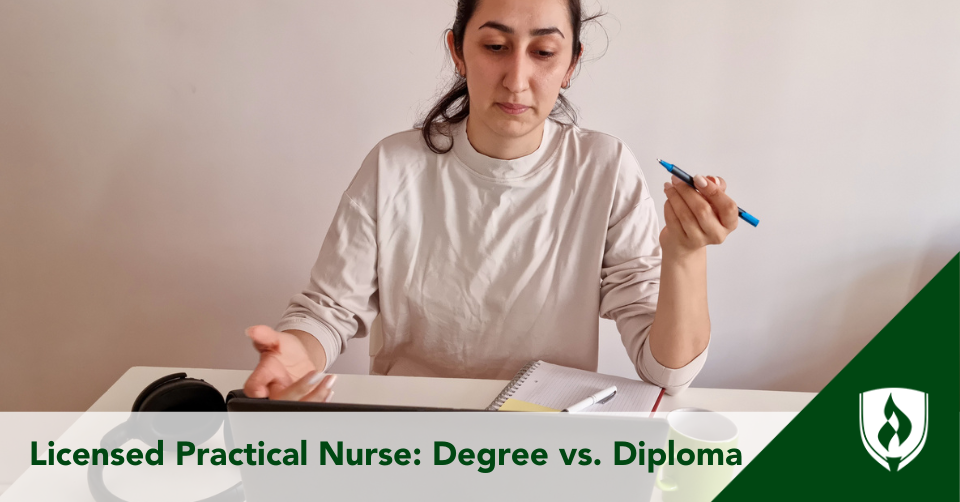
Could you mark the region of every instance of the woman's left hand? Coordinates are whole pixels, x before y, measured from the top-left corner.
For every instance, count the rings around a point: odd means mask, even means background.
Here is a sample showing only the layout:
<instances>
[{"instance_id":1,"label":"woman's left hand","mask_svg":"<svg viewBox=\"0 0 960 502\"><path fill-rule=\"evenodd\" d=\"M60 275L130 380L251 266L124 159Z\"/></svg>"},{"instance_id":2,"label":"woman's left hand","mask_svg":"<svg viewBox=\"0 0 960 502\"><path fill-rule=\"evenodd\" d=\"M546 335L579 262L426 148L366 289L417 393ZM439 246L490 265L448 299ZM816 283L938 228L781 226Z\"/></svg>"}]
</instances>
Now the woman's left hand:
<instances>
[{"instance_id":1,"label":"woman's left hand","mask_svg":"<svg viewBox=\"0 0 960 502\"><path fill-rule=\"evenodd\" d=\"M687 254L702 248L709 244L720 244L738 225L738 205L725 193L726 183L721 177L695 175L694 182L697 186L696 190L674 176L665 185L664 189L667 199L664 208L666 225L661 232L660 239L664 252L679 255Z\"/></svg>"}]
</instances>

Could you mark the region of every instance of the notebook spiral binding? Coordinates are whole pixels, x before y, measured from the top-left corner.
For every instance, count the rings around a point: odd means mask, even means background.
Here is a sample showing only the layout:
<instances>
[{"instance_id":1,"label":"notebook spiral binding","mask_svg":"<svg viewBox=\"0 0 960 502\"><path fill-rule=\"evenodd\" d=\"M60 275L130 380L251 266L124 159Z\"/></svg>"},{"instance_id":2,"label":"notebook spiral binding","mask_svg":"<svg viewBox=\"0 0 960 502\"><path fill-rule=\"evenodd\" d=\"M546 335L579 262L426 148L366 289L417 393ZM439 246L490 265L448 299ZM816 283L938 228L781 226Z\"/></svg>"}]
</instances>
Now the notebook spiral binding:
<instances>
[{"instance_id":1,"label":"notebook spiral binding","mask_svg":"<svg viewBox=\"0 0 960 502\"><path fill-rule=\"evenodd\" d=\"M492 403L487 407L486 411L496 411L514 394L519 387L539 365L542 361L531 361L526 364L518 371L514 377Z\"/></svg>"}]
</instances>

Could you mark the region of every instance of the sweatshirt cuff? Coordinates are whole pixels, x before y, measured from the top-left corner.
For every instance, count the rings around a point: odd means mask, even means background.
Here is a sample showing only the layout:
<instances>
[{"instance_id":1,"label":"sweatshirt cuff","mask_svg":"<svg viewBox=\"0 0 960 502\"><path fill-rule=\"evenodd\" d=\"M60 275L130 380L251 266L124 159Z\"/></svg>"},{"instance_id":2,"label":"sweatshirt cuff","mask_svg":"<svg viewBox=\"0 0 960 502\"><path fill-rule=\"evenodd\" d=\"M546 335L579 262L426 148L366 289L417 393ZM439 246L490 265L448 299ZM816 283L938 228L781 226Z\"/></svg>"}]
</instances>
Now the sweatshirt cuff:
<instances>
[{"instance_id":1,"label":"sweatshirt cuff","mask_svg":"<svg viewBox=\"0 0 960 502\"><path fill-rule=\"evenodd\" d=\"M683 367L674 369L665 367L657 361L651 351L649 341L645 341L641 350L640 366L643 370L642 377L649 382L664 388L666 394L673 395L681 392L689 386L700 371L706 360L708 350L706 348L695 358Z\"/></svg>"},{"instance_id":2,"label":"sweatshirt cuff","mask_svg":"<svg viewBox=\"0 0 960 502\"><path fill-rule=\"evenodd\" d=\"M326 358L326 365L321 371L326 372L340 354L340 341L338 336L334 333L332 329L320 322L301 317L290 318L282 319L275 328L276 331L283 331L292 329L304 331L314 336L320 343L324 350Z\"/></svg>"}]
</instances>

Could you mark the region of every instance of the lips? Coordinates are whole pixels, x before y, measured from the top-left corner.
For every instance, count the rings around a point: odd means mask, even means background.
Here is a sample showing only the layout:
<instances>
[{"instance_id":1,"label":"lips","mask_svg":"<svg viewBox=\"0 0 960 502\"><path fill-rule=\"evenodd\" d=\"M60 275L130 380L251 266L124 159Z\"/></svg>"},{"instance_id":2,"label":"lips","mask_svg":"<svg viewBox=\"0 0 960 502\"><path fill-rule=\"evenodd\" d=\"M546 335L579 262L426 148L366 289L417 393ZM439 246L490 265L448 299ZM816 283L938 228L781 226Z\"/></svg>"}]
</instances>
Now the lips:
<instances>
[{"instance_id":1,"label":"lips","mask_svg":"<svg viewBox=\"0 0 960 502\"><path fill-rule=\"evenodd\" d=\"M527 106L517 104L503 103L497 103L498 106L506 113L513 115L520 114L530 108Z\"/></svg>"}]
</instances>

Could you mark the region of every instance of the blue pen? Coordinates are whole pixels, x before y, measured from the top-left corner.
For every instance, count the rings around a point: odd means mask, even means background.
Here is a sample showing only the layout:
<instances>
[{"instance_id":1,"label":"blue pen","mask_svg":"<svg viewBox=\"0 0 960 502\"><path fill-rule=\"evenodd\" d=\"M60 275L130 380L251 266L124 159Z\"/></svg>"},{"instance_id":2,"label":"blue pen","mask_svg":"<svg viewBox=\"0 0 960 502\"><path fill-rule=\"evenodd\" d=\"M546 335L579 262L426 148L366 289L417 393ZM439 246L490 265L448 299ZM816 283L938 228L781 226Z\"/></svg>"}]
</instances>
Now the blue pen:
<instances>
[{"instance_id":1,"label":"blue pen","mask_svg":"<svg viewBox=\"0 0 960 502\"><path fill-rule=\"evenodd\" d=\"M676 166L660 159L657 159L659 163L675 176L696 190L696 186L691 176ZM748 223L755 227L759 224L759 220L738 206L739 217Z\"/></svg>"}]
</instances>

